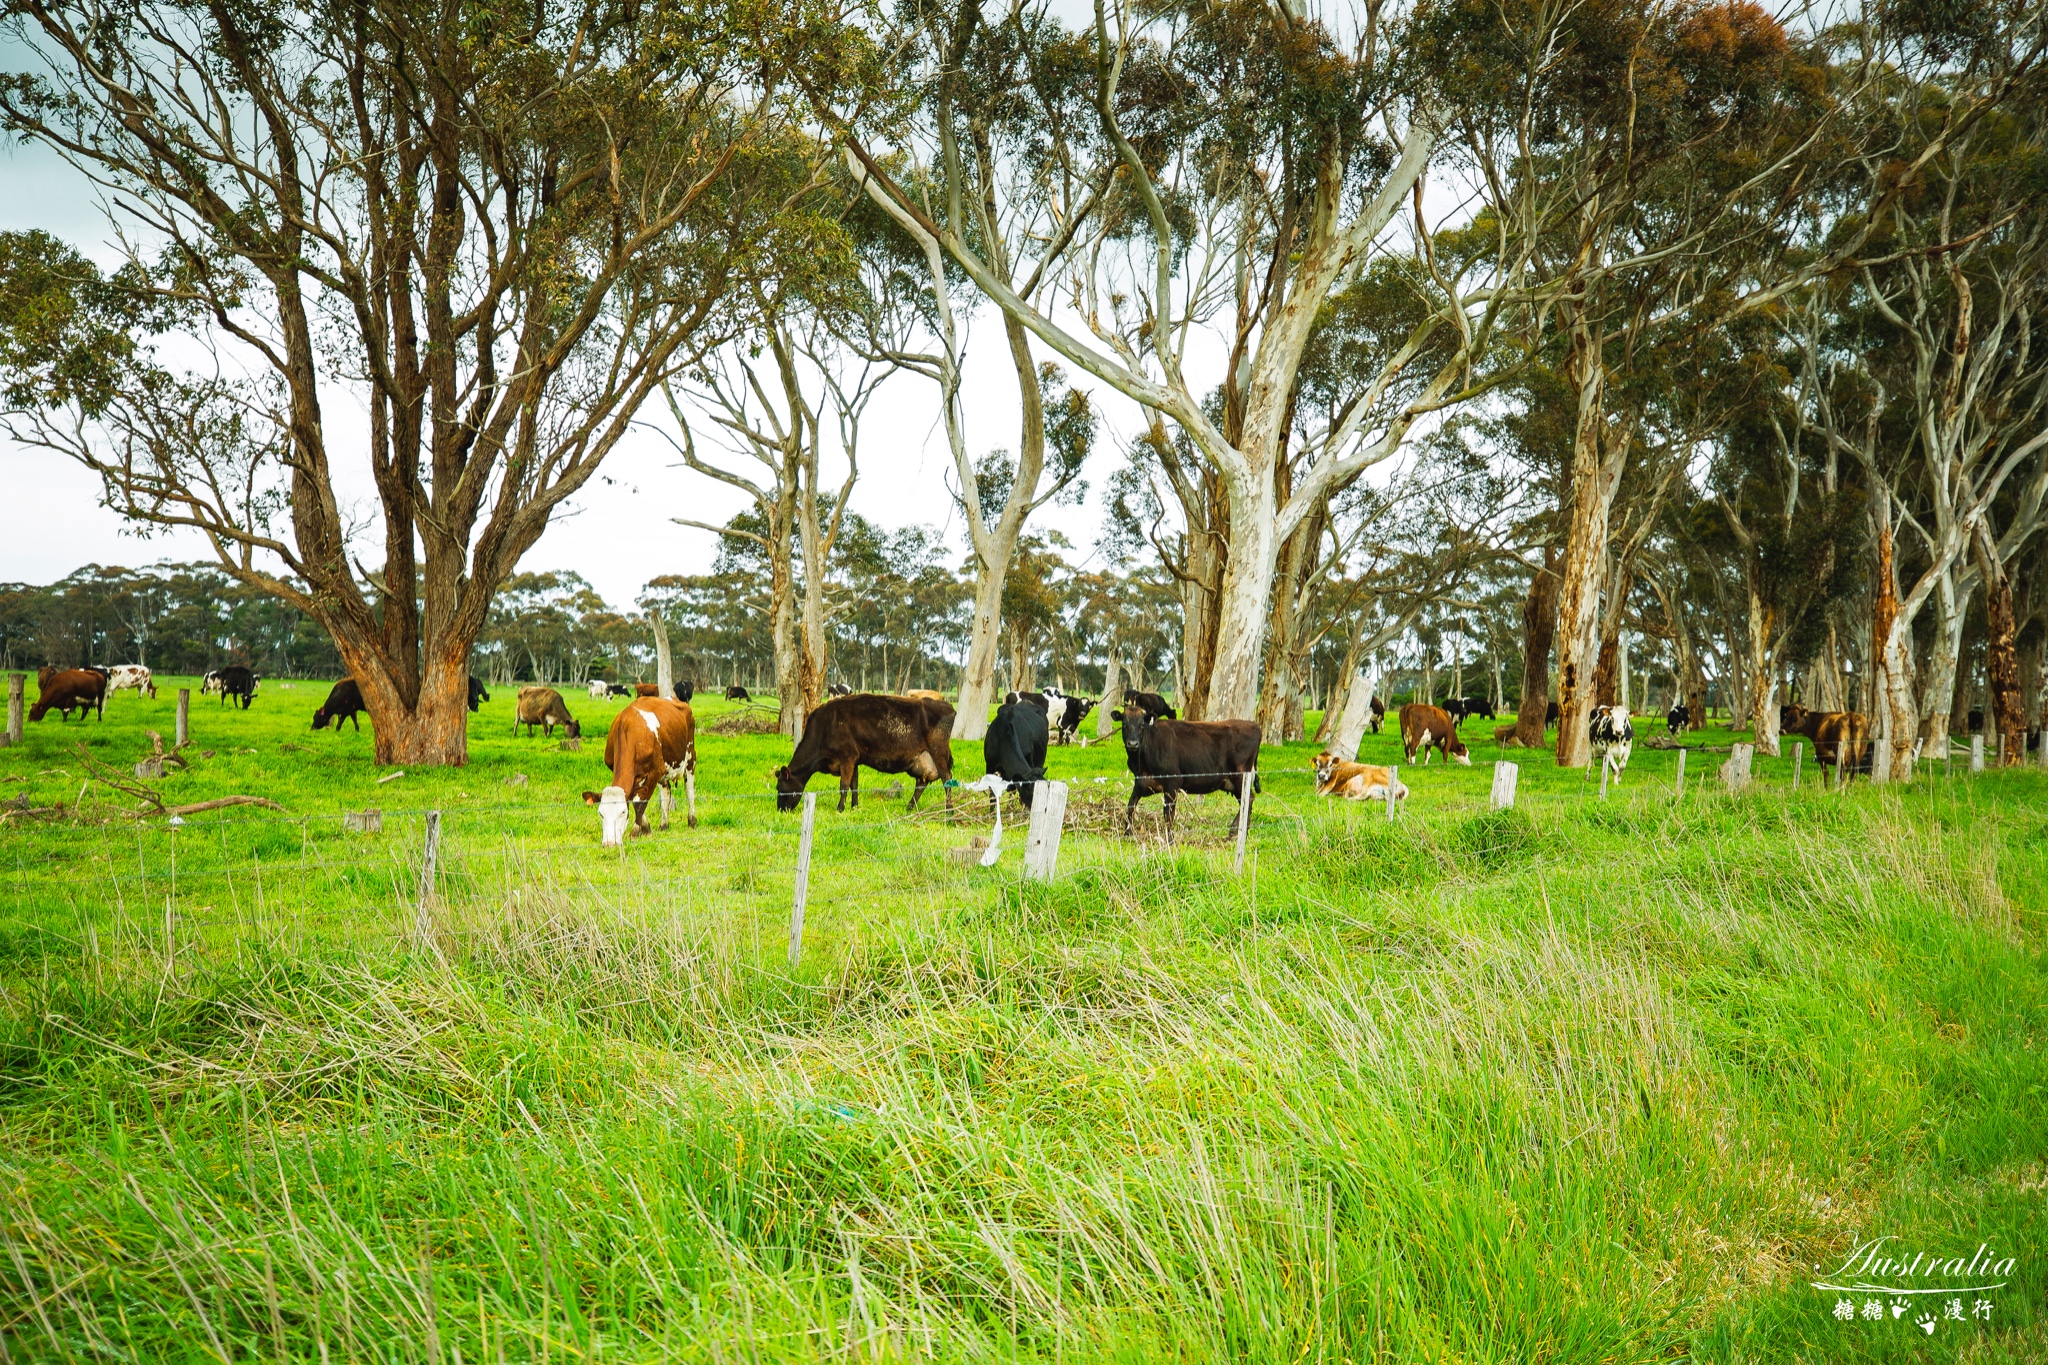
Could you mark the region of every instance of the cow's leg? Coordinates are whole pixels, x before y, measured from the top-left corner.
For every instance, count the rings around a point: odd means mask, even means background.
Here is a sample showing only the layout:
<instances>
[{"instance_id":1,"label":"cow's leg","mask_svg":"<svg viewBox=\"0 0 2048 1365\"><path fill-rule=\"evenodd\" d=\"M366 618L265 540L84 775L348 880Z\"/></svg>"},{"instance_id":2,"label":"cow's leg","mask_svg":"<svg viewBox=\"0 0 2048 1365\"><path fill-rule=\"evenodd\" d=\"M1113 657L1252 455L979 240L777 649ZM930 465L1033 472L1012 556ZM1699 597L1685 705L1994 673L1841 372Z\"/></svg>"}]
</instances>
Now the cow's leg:
<instances>
[{"instance_id":1,"label":"cow's leg","mask_svg":"<svg viewBox=\"0 0 2048 1365\"><path fill-rule=\"evenodd\" d=\"M686 772L684 777L688 810L687 823L690 828L696 828L698 824L695 795L694 761L692 765Z\"/></svg>"},{"instance_id":2,"label":"cow's leg","mask_svg":"<svg viewBox=\"0 0 2048 1365\"><path fill-rule=\"evenodd\" d=\"M838 772L839 782L839 796L837 810L842 813L847 809L848 794L853 782L855 770L854 765L848 764Z\"/></svg>"},{"instance_id":3,"label":"cow's leg","mask_svg":"<svg viewBox=\"0 0 2048 1365\"><path fill-rule=\"evenodd\" d=\"M672 802L672 796L668 783L663 783L658 787L660 816L659 828L663 831L667 831L669 827Z\"/></svg>"},{"instance_id":4,"label":"cow's leg","mask_svg":"<svg viewBox=\"0 0 2048 1365\"><path fill-rule=\"evenodd\" d=\"M645 798L633 803L635 826L635 832L640 835L648 835L652 833L646 818L646 813L648 802Z\"/></svg>"},{"instance_id":5,"label":"cow's leg","mask_svg":"<svg viewBox=\"0 0 2048 1365\"><path fill-rule=\"evenodd\" d=\"M1175 819L1178 791L1171 786L1163 791L1163 799L1166 827L1167 844L1173 843L1175 832Z\"/></svg>"},{"instance_id":6,"label":"cow's leg","mask_svg":"<svg viewBox=\"0 0 2048 1365\"><path fill-rule=\"evenodd\" d=\"M1135 829L1134 821L1135 817L1135 808L1142 793L1139 784L1134 782L1130 796L1127 803L1126 814L1126 835L1134 835Z\"/></svg>"}]
</instances>

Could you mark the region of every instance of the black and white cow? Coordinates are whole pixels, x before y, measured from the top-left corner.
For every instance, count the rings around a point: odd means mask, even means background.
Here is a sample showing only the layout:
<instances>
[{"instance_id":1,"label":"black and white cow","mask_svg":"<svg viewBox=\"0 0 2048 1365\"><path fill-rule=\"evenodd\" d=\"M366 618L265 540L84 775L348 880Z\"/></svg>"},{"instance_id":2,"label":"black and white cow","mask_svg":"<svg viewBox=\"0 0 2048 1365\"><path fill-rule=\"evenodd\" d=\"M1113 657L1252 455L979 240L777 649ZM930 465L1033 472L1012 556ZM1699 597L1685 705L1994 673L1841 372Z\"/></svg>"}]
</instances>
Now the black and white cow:
<instances>
[{"instance_id":1,"label":"black and white cow","mask_svg":"<svg viewBox=\"0 0 2048 1365\"><path fill-rule=\"evenodd\" d=\"M1618 705L1593 707L1589 714L1588 735L1592 755L1606 771L1611 772L1618 783L1630 757L1634 733L1631 719L1626 708Z\"/></svg>"},{"instance_id":2,"label":"black and white cow","mask_svg":"<svg viewBox=\"0 0 2048 1365\"><path fill-rule=\"evenodd\" d=\"M1673 705L1666 715L1667 735L1676 737L1688 727L1690 720L1689 708L1682 702Z\"/></svg>"},{"instance_id":3,"label":"black and white cow","mask_svg":"<svg viewBox=\"0 0 2048 1365\"><path fill-rule=\"evenodd\" d=\"M849 685L842 682L831 683L828 689L828 695L833 698L851 695L852 690Z\"/></svg>"},{"instance_id":4,"label":"black and white cow","mask_svg":"<svg viewBox=\"0 0 2048 1365\"><path fill-rule=\"evenodd\" d=\"M1077 737L1082 723L1088 713L1097 703L1094 699L1066 696L1056 687L1048 687L1044 695L1049 725L1059 744L1064 745L1073 743Z\"/></svg>"},{"instance_id":5,"label":"black and white cow","mask_svg":"<svg viewBox=\"0 0 2048 1365\"><path fill-rule=\"evenodd\" d=\"M241 666L229 666L224 668L207 672L202 681L202 695L217 693L223 706L231 698L238 699L241 709L249 709L261 680L248 668Z\"/></svg>"}]
</instances>

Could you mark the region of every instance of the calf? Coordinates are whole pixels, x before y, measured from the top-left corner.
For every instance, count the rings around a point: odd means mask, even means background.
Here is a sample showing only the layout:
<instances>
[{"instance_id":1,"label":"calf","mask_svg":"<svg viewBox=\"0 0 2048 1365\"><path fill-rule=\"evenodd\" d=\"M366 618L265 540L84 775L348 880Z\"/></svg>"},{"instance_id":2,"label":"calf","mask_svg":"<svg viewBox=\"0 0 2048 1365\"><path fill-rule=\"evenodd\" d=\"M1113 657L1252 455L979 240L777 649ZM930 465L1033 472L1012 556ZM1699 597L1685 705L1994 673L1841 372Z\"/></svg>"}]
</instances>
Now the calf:
<instances>
[{"instance_id":1,"label":"calf","mask_svg":"<svg viewBox=\"0 0 2048 1365\"><path fill-rule=\"evenodd\" d=\"M1057 742L1063 745L1070 744L1077 738L1083 719L1098 702L1088 698L1067 696L1055 688L1048 688L1045 695L1050 726Z\"/></svg>"},{"instance_id":2,"label":"calf","mask_svg":"<svg viewBox=\"0 0 2048 1365\"><path fill-rule=\"evenodd\" d=\"M468 695L467 700L468 709L472 714L478 711L481 703L489 701L489 695L484 686L474 675L469 675L467 682Z\"/></svg>"},{"instance_id":3,"label":"calf","mask_svg":"<svg viewBox=\"0 0 2048 1365\"><path fill-rule=\"evenodd\" d=\"M1677 736L1689 726L1690 714L1688 707L1683 703L1675 703L1666 714L1667 736Z\"/></svg>"},{"instance_id":4,"label":"calf","mask_svg":"<svg viewBox=\"0 0 2048 1365\"><path fill-rule=\"evenodd\" d=\"M1327 751L1314 758L1317 793L1324 796L1339 796L1352 800L1386 800L1390 784L1395 801L1405 799L1409 790L1388 766L1363 764L1344 760Z\"/></svg>"},{"instance_id":5,"label":"calf","mask_svg":"<svg viewBox=\"0 0 2048 1365\"><path fill-rule=\"evenodd\" d=\"M105 672L89 669L39 670L39 697L28 713L30 721L40 722L52 708L58 710L67 722L73 709L78 709L82 715L94 712L103 721L108 680Z\"/></svg>"},{"instance_id":6,"label":"calf","mask_svg":"<svg viewBox=\"0 0 2048 1365\"><path fill-rule=\"evenodd\" d=\"M673 782L680 776L685 784L688 826L696 828L694 781L696 762L693 712L688 705L657 697L639 697L612 720L603 760L612 771L613 783L602 793L584 791L586 804L605 808L612 791L619 791L618 806L630 807L635 834L650 835L645 809L658 786L662 794L660 829L667 830ZM625 813L616 807L605 812L603 842L608 846L619 844L624 834L622 818L615 824L612 815Z\"/></svg>"},{"instance_id":7,"label":"calf","mask_svg":"<svg viewBox=\"0 0 2048 1365\"><path fill-rule=\"evenodd\" d=\"M1421 703L1409 703L1400 709L1400 724L1405 760L1412 764L1419 749L1423 754L1423 762L1426 767L1429 749L1436 748L1447 760L1470 766L1471 761L1468 749L1458 737L1452 719L1442 708Z\"/></svg>"},{"instance_id":8,"label":"calf","mask_svg":"<svg viewBox=\"0 0 2048 1365\"><path fill-rule=\"evenodd\" d=\"M1588 716L1588 736L1592 756L1599 761L1604 771L1611 772L1618 783L1630 757L1634 732L1627 708L1619 705L1594 706Z\"/></svg>"},{"instance_id":9,"label":"calf","mask_svg":"<svg viewBox=\"0 0 2048 1365\"><path fill-rule=\"evenodd\" d=\"M139 697L145 694L153 700L158 693L153 683L150 668L142 665L126 665L107 670L109 695L115 691L129 689L137 691Z\"/></svg>"},{"instance_id":10,"label":"calf","mask_svg":"<svg viewBox=\"0 0 2048 1365\"><path fill-rule=\"evenodd\" d=\"M513 732L517 736L521 725L527 726L527 737L531 737L535 726L541 727L545 736L551 738L555 725L562 725L568 738L580 738L580 726L567 711L562 698L556 690L541 685L520 688L517 694Z\"/></svg>"},{"instance_id":11,"label":"calf","mask_svg":"<svg viewBox=\"0 0 2048 1365\"><path fill-rule=\"evenodd\" d=\"M634 698L637 694L635 688L618 682L607 683L607 698Z\"/></svg>"},{"instance_id":12,"label":"calf","mask_svg":"<svg viewBox=\"0 0 2048 1365\"><path fill-rule=\"evenodd\" d=\"M1865 717L1855 712L1814 712L1795 704L1780 707L1781 732L1805 736L1813 742L1816 761L1823 765L1834 764L1838 781L1846 762L1849 772L1869 772L1871 759L1869 724Z\"/></svg>"},{"instance_id":13,"label":"calf","mask_svg":"<svg viewBox=\"0 0 2048 1365\"><path fill-rule=\"evenodd\" d=\"M326 729L331 721L338 734L341 719L350 719L356 731L360 732L360 713L365 710L357 682L351 677L337 682L330 691L326 699L314 714L311 728L316 731Z\"/></svg>"},{"instance_id":14,"label":"calf","mask_svg":"<svg viewBox=\"0 0 2048 1365\"><path fill-rule=\"evenodd\" d=\"M201 694L218 693L222 706L231 698L238 698L242 709L246 710L252 702L260 681L251 670L242 666L232 665L221 669L210 671L203 677Z\"/></svg>"},{"instance_id":15,"label":"calf","mask_svg":"<svg viewBox=\"0 0 2048 1365\"><path fill-rule=\"evenodd\" d=\"M1121 723L1128 767L1134 780L1126 811L1126 832L1134 832L1135 805L1142 797L1157 793L1163 796L1168 836L1172 839L1178 795L1227 791L1244 801L1247 780L1253 793L1258 792L1257 763L1261 732L1257 724L1244 720L1201 722L1156 717L1145 708L1128 705L1111 716Z\"/></svg>"},{"instance_id":16,"label":"calf","mask_svg":"<svg viewBox=\"0 0 2048 1365\"><path fill-rule=\"evenodd\" d=\"M1009 701L999 708L984 738L985 769L1016 785L1020 801L1027 809L1031 807L1036 782L1043 779L1048 740L1048 720L1045 712L1027 702ZM997 794L991 791L992 804L997 800Z\"/></svg>"},{"instance_id":17,"label":"calf","mask_svg":"<svg viewBox=\"0 0 2048 1365\"><path fill-rule=\"evenodd\" d=\"M789 763L775 771L779 810L794 811L811 776L826 771L839 776L839 810L858 805L857 769L864 766L876 772L911 774L916 785L907 809L914 810L926 786L935 781L951 785L953 760L949 741L956 710L946 702L877 695L859 694L829 700L810 713Z\"/></svg>"}]
</instances>

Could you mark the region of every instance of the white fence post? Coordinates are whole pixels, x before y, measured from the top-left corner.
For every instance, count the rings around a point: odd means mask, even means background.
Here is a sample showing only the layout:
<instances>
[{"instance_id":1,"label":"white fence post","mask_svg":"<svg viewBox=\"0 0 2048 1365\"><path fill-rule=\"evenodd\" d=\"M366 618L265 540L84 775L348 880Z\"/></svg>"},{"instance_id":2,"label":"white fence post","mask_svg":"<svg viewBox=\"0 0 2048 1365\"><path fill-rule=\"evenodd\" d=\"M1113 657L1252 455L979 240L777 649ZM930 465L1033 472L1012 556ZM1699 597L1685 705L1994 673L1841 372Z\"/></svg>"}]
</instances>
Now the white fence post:
<instances>
[{"instance_id":1,"label":"white fence post","mask_svg":"<svg viewBox=\"0 0 2048 1365\"><path fill-rule=\"evenodd\" d=\"M1804 747L1802 743L1794 742L1793 747L1793 762L1792 789L1796 791L1800 782Z\"/></svg>"},{"instance_id":2,"label":"white fence post","mask_svg":"<svg viewBox=\"0 0 2048 1365\"><path fill-rule=\"evenodd\" d=\"M1970 748L1969 771L1973 773L1981 773L1984 769L1984 737L1979 733L1971 736Z\"/></svg>"},{"instance_id":3,"label":"white fence post","mask_svg":"<svg viewBox=\"0 0 2048 1365\"><path fill-rule=\"evenodd\" d=\"M1386 790L1386 803L1387 817L1390 821L1396 818L1399 765L1389 765L1389 780Z\"/></svg>"},{"instance_id":4,"label":"white fence post","mask_svg":"<svg viewBox=\"0 0 2048 1365\"><path fill-rule=\"evenodd\" d=\"M1675 797L1682 798L1685 780L1687 750L1681 747L1678 751L1678 756L1675 791Z\"/></svg>"},{"instance_id":5,"label":"white fence post","mask_svg":"<svg viewBox=\"0 0 2048 1365\"><path fill-rule=\"evenodd\" d=\"M1721 766L1721 776L1728 790L1732 792L1741 790L1749 784L1754 746L1747 744L1734 744L1732 748L1730 759Z\"/></svg>"},{"instance_id":6,"label":"white fence post","mask_svg":"<svg viewBox=\"0 0 2048 1365\"><path fill-rule=\"evenodd\" d=\"M1058 856L1069 789L1066 782L1043 780L1036 783L1024 854L1024 875L1028 880L1051 881L1057 874Z\"/></svg>"},{"instance_id":7,"label":"white fence post","mask_svg":"<svg viewBox=\"0 0 2048 1365\"><path fill-rule=\"evenodd\" d=\"M434 887L440 837L440 811L429 810L425 818L424 859L418 901L416 935L421 946L430 945L429 903Z\"/></svg>"},{"instance_id":8,"label":"white fence post","mask_svg":"<svg viewBox=\"0 0 2048 1365\"><path fill-rule=\"evenodd\" d=\"M189 740L189 723L190 689L180 688L177 692L175 738L175 745L182 748Z\"/></svg>"},{"instance_id":9,"label":"white fence post","mask_svg":"<svg viewBox=\"0 0 2048 1365\"><path fill-rule=\"evenodd\" d=\"M816 805L816 793L805 791L803 801L802 820L796 872L790 933L789 960L791 968L795 969L800 964Z\"/></svg>"},{"instance_id":10,"label":"white fence post","mask_svg":"<svg viewBox=\"0 0 2048 1365\"><path fill-rule=\"evenodd\" d=\"M25 694L25 673L15 672L8 675L6 727L5 736L0 742L9 745L17 745L22 743L24 728Z\"/></svg>"},{"instance_id":11,"label":"white fence post","mask_svg":"<svg viewBox=\"0 0 2048 1365\"><path fill-rule=\"evenodd\" d=\"M1234 871L1235 875L1242 875L1249 818L1253 795L1252 774L1240 774L1239 808L1236 821Z\"/></svg>"},{"instance_id":12,"label":"white fence post","mask_svg":"<svg viewBox=\"0 0 2048 1365\"><path fill-rule=\"evenodd\" d=\"M1610 768L1603 753L1601 764L1600 798L1602 801L1607 800Z\"/></svg>"},{"instance_id":13,"label":"white fence post","mask_svg":"<svg viewBox=\"0 0 2048 1365\"><path fill-rule=\"evenodd\" d=\"M1491 808L1496 810L1514 807L1519 766L1511 761L1496 761L1490 797Z\"/></svg>"}]
</instances>

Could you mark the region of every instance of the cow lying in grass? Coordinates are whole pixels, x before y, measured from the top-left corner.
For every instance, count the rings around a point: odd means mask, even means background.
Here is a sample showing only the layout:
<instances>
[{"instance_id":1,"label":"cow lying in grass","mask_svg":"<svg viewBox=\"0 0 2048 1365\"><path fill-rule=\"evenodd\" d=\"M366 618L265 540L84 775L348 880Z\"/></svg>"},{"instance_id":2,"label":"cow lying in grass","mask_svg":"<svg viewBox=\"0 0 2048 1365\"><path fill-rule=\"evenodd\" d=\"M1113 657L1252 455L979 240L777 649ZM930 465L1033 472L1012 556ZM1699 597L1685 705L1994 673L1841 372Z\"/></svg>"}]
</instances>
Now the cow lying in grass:
<instances>
[{"instance_id":1,"label":"cow lying in grass","mask_svg":"<svg viewBox=\"0 0 2048 1365\"><path fill-rule=\"evenodd\" d=\"M1403 800L1410 792L1390 767L1343 760L1326 750L1314 759L1317 793L1325 797L1336 796L1352 800L1386 800L1390 785L1395 800Z\"/></svg>"}]
</instances>

